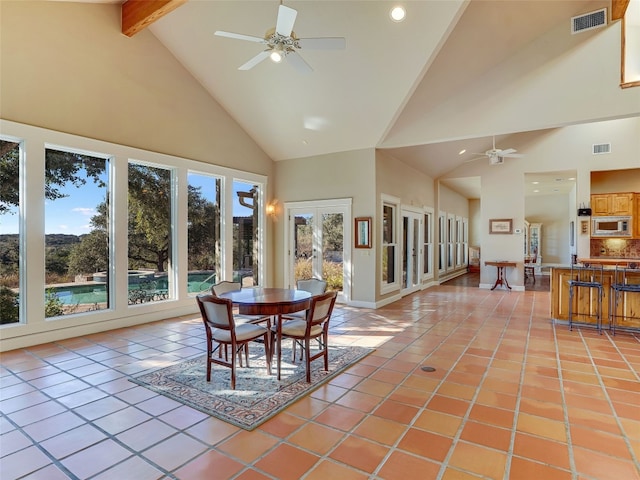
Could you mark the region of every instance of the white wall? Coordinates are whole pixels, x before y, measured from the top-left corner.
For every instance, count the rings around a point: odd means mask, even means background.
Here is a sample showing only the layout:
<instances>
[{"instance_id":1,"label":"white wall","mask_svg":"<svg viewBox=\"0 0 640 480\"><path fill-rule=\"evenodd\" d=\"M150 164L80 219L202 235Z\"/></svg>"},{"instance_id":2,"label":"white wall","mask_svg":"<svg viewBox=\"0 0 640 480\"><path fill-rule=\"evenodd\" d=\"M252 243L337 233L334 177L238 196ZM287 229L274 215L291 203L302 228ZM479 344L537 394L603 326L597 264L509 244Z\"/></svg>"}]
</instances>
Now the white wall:
<instances>
[{"instance_id":1,"label":"white wall","mask_svg":"<svg viewBox=\"0 0 640 480\"><path fill-rule=\"evenodd\" d=\"M280 205L286 202L347 198L352 198L352 217L372 217L374 230L377 224L375 204L375 156L374 149L361 150L290 160L275 162L275 185L274 196ZM352 287L351 296L352 302L360 304L372 305L375 300L375 256L377 237L373 235L373 249L354 249L352 244ZM285 253L283 249L285 224L280 210L274 224L274 239L272 244L276 285L281 285L284 280ZM353 219L347 219L349 226Z\"/></svg>"},{"instance_id":2,"label":"white wall","mask_svg":"<svg viewBox=\"0 0 640 480\"><path fill-rule=\"evenodd\" d=\"M147 29L130 38L120 32L121 1L108 4L63 2L15 1L1 1L0 6L0 60L0 118L63 132L266 175L272 174L272 161L227 113Z\"/></svg>"},{"instance_id":3,"label":"white wall","mask_svg":"<svg viewBox=\"0 0 640 480\"><path fill-rule=\"evenodd\" d=\"M419 208L430 207L437 211L433 178L426 175L390 156L386 152L377 150L376 155L376 197L377 211L381 211L381 195L385 194L399 199L401 205ZM375 273L376 297L377 301L387 302L391 299L398 297L400 292L400 287L395 291L382 295L378 293L381 276L381 263L380 252L376 252L377 260L377 268ZM378 223L378 227L374 236L378 245L382 243L382 233ZM435 220L434 228L437 228L437 214ZM399 258L403 258L401 250Z\"/></svg>"},{"instance_id":4,"label":"white wall","mask_svg":"<svg viewBox=\"0 0 640 480\"><path fill-rule=\"evenodd\" d=\"M542 223L541 238L541 253L542 263L565 264L570 264L570 244L570 200L569 195L564 196L556 195L533 196L526 197L525 204L525 218L529 223Z\"/></svg>"},{"instance_id":5,"label":"white wall","mask_svg":"<svg viewBox=\"0 0 640 480\"><path fill-rule=\"evenodd\" d=\"M590 201L592 171L639 168L640 162L640 117L627 118L547 130L542 135L538 132L511 135L509 145L526 155L518 159L509 159L502 165L491 166L483 162L467 164L447 174L447 178L481 176L481 243L482 261L504 259L519 262L518 268L509 273L508 282L519 287L525 282L522 271L522 237L518 235L488 235L488 223L490 218L513 218L515 228L523 228L525 216L525 201L524 178L527 173L546 172L575 169L577 173L576 182L575 205L588 205ZM588 257L590 253L589 235L577 235L577 257ZM486 268L483 264L481 272L481 284L492 284L495 279L495 267ZM592 145L596 143L612 143L612 152L605 155L592 155ZM575 207L568 214L567 221L579 221ZM557 241L565 241L560 236Z\"/></svg>"}]
</instances>

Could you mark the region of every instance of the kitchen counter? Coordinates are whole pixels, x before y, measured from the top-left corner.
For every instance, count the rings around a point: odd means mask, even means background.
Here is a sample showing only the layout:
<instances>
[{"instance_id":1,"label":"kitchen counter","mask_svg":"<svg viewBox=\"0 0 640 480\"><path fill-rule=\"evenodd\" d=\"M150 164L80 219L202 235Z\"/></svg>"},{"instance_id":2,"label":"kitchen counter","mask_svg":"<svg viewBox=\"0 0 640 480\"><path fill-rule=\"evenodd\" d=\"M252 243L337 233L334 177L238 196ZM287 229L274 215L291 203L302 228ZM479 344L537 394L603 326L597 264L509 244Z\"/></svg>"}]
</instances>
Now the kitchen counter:
<instances>
[{"instance_id":1,"label":"kitchen counter","mask_svg":"<svg viewBox=\"0 0 640 480\"><path fill-rule=\"evenodd\" d=\"M550 276L551 310L551 318L555 320L568 321L569 293L568 283L571 278L571 267L552 267ZM640 329L640 295L627 293L619 305L617 314L629 316L625 320L617 320L617 326L624 328ZM596 296L588 289L581 289L573 298L574 303L573 308L574 312L587 312L588 316L577 321L596 324L596 309L597 305ZM603 277L602 324L605 328L609 325L610 303L614 303L611 297L611 285L614 274L613 264L609 262L608 267L604 269ZM633 284L639 281L640 274L632 274ZM631 259L625 259L626 262Z\"/></svg>"},{"instance_id":2,"label":"kitchen counter","mask_svg":"<svg viewBox=\"0 0 640 480\"><path fill-rule=\"evenodd\" d=\"M602 257L592 257L588 258L578 258L578 263L589 264L601 264L607 266L619 266L628 267L632 264L636 264L638 266L633 268L640 268L640 258L624 258Z\"/></svg>"}]
</instances>

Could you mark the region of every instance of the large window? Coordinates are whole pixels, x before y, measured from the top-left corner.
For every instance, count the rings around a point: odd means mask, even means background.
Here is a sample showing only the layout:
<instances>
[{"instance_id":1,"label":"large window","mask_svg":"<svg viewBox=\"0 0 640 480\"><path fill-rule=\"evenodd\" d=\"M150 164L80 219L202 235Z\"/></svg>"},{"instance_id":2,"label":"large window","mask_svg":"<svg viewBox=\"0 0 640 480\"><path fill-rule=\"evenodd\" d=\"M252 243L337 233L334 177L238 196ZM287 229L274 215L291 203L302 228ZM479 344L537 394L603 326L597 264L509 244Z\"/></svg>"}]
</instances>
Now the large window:
<instances>
[{"instance_id":1,"label":"large window","mask_svg":"<svg viewBox=\"0 0 640 480\"><path fill-rule=\"evenodd\" d=\"M382 282L381 293L385 293L393 290L399 287L399 283L397 273L398 258L399 254L398 241L398 222L397 217L399 200L392 197L383 196L382 215L382 250L381 248Z\"/></svg>"},{"instance_id":2,"label":"large window","mask_svg":"<svg viewBox=\"0 0 640 480\"><path fill-rule=\"evenodd\" d=\"M205 291L222 278L221 273L221 232L220 199L221 183L220 178L209 175L190 172L188 176L188 266L187 289L189 293L196 293Z\"/></svg>"},{"instance_id":3,"label":"large window","mask_svg":"<svg viewBox=\"0 0 640 480\"><path fill-rule=\"evenodd\" d=\"M258 269L259 265L259 223L260 193L259 186L254 184L236 180L233 184L234 199L233 210L233 275L235 281L242 281L243 285L259 285Z\"/></svg>"},{"instance_id":4,"label":"large window","mask_svg":"<svg viewBox=\"0 0 640 480\"><path fill-rule=\"evenodd\" d=\"M128 172L128 298L130 305L166 300L173 297L173 272L171 268L172 256L172 170L162 167L130 162Z\"/></svg>"},{"instance_id":5,"label":"large window","mask_svg":"<svg viewBox=\"0 0 640 480\"><path fill-rule=\"evenodd\" d=\"M447 236L446 213L441 211L439 212L438 221L438 269L440 273L446 272L446 242Z\"/></svg>"},{"instance_id":6,"label":"large window","mask_svg":"<svg viewBox=\"0 0 640 480\"><path fill-rule=\"evenodd\" d=\"M19 217L20 182L20 144L12 141L0 140L0 277L0 324L8 324L20 322L20 240Z\"/></svg>"},{"instance_id":7,"label":"large window","mask_svg":"<svg viewBox=\"0 0 640 480\"><path fill-rule=\"evenodd\" d=\"M19 344L19 338L67 328L65 336L114 327L99 325L104 322L116 325L149 321L194 308L194 294L209 290L213 283L243 276L247 282L264 283L262 256L265 176L157 153L16 123L0 119L0 276L0 327L4 342Z\"/></svg>"},{"instance_id":8,"label":"large window","mask_svg":"<svg viewBox=\"0 0 640 480\"><path fill-rule=\"evenodd\" d=\"M434 230L433 219L434 215L433 210L427 209L424 214L423 247L423 280L432 279L434 275L433 261L434 263L433 250L433 228Z\"/></svg>"},{"instance_id":9,"label":"large window","mask_svg":"<svg viewBox=\"0 0 640 480\"><path fill-rule=\"evenodd\" d=\"M621 78L623 87L640 87L640 0L630 0L624 17L622 21L622 71Z\"/></svg>"},{"instance_id":10,"label":"large window","mask_svg":"<svg viewBox=\"0 0 640 480\"><path fill-rule=\"evenodd\" d=\"M109 248L108 159L62 148L46 148L45 156L45 317L56 317L70 314L109 309Z\"/></svg>"}]
</instances>

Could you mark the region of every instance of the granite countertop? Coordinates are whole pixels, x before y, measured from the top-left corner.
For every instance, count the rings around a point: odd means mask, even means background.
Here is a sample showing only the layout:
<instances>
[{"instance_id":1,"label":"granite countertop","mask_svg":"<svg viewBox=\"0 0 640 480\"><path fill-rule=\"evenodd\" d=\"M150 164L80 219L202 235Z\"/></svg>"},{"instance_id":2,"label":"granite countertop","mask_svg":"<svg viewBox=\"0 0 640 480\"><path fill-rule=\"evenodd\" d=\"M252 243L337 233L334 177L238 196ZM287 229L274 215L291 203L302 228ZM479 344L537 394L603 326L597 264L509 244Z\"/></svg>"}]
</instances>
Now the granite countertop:
<instances>
[{"instance_id":1,"label":"granite countertop","mask_svg":"<svg viewBox=\"0 0 640 480\"><path fill-rule=\"evenodd\" d=\"M621 265L631 263L640 263L640 258L626 258L604 257L592 257L588 258L578 258L578 262L583 263L588 263L608 265Z\"/></svg>"}]
</instances>

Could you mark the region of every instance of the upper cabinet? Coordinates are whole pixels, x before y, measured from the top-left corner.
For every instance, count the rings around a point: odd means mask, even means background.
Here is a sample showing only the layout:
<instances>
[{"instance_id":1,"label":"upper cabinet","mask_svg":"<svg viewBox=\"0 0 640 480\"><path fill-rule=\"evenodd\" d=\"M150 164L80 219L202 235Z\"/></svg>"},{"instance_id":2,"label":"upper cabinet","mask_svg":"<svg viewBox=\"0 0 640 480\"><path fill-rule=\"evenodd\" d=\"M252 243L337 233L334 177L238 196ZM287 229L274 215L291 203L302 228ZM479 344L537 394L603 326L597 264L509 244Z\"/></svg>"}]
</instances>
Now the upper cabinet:
<instances>
[{"instance_id":1,"label":"upper cabinet","mask_svg":"<svg viewBox=\"0 0 640 480\"><path fill-rule=\"evenodd\" d=\"M592 216L628 216L633 215L634 207L634 193L612 193L610 194L595 194L591 195L591 202Z\"/></svg>"}]
</instances>

